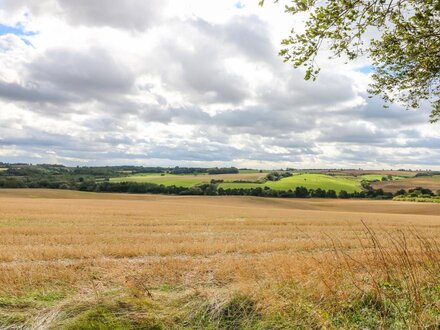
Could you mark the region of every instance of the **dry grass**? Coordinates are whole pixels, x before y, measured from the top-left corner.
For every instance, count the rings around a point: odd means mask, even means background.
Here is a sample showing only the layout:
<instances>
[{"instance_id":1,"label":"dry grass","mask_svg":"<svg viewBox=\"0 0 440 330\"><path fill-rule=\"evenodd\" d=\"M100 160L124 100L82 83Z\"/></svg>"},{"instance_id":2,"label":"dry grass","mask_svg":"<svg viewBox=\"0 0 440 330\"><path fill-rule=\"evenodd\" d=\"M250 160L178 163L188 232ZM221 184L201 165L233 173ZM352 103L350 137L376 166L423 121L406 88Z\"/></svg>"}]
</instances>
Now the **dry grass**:
<instances>
[{"instance_id":1,"label":"dry grass","mask_svg":"<svg viewBox=\"0 0 440 330\"><path fill-rule=\"evenodd\" d=\"M341 301L353 299L355 294L381 296L383 283L393 287L397 283L407 285L410 299L421 301L414 309L424 308L421 287L428 282L438 286L438 257L435 243L440 235L440 205L382 201L290 200L243 197L184 197L96 194L65 191L27 190L0 190L0 322L7 324L33 324L43 322L48 327L59 319L69 319L84 312L84 307L66 308L77 301L88 302L94 306L117 297L130 297L149 304L150 315L140 307L128 313L130 319L138 317L159 319L166 326L178 313L175 304L196 312L185 316L197 321L202 328L208 324L227 329L224 318L238 327L254 326L253 320L261 320L261 313L279 314L292 303L292 299L319 301L338 296ZM320 303L311 309L304 303L300 310L308 321L312 320L321 326L339 323L319 312ZM96 317L110 318L119 325L118 311L125 308L112 306L104 310L98 308ZM251 323L235 324L237 307ZM420 325L421 312L412 317L414 325Z\"/></svg>"}]
</instances>

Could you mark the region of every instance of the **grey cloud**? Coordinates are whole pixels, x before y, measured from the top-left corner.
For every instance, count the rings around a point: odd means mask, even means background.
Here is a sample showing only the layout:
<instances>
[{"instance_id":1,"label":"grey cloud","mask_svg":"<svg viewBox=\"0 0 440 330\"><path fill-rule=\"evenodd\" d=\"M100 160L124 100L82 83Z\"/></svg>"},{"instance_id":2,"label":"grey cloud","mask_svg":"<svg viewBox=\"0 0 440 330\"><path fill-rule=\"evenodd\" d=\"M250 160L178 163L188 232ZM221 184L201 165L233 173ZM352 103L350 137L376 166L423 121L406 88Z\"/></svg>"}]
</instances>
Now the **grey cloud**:
<instances>
[{"instance_id":1,"label":"grey cloud","mask_svg":"<svg viewBox=\"0 0 440 330\"><path fill-rule=\"evenodd\" d=\"M369 125L365 122L360 123L350 120L344 122L344 124L338 123L334 123L329 127L321 129L321 134L318 141L325 142L337 142L361 144L386 144L393 136L393 132L378 129L377 126Z\"/></svg>"},{"instance_id":2,"label":"grey cloud","mask_svg":"<svg viewBox=\"0 0 440 330\"><path fill-rule=\"evenodd\" d=\"M145 121L150 122L158 122L166 124L172 122L184 124L198 124L202 125L206 124L209 125L212 119L210 115L199 108L195 107L191 107L171 108L173 107L165 108L150 106L146 108L145 107L139 111L140 115Z\"/></svg>"},{"instance_id":3,"label":"grey cloud","mask_svg":"<svg viewBox=\"0 0 440 330\"><path fill-rule=\"evenodd\" d=\"M132 30L142 31L158 22L162 9L165 5L165 1L153 0L121 0L110 2L107 0L73 0L57 0L59 4L67 16L69 22L73 24L93 26L107 26Z\"/></svg>"},{"instance_id":4,"label":"grey cloud","mask_svg":"<svg viewBox=\"0 0 440 330\"><path fill-rule=\"evenodd\" d=\"M6 0L2 0L2 6L10 12L17 12L27 7L31 16L43 16L48 15L61 17L67 20L71 25L81 25L102 27L105 26L136 31L142 31L160 21L161 14L166 4L166 0L120 0L111 2L106 0Z\"/></svg>"},{"instance_id":5,"label":"grey cloud","mask_svg":"<svg viewBox=\"0 0 440 330\"><path fill-rule=\"evenodd\" d=\"M0 81L0 98L12 101L31 103L39 103L38 107L30 107L36 112L52 114L58 114L67 103L82 103L97 100L106 103L108 107L116 108L119 104L123 111L130 110L128 100L124 105L120 105L125 95L131 93L135 80L135 76L131 69L112 57L109 53L102 49L94 49L83 51L78 51L63 49L55 49L49 50L33 61L26 65L26 75L22 77L24 84ZM65 111L73 111L68 109Z\"/></svg>"},{"instance_id":6,"label":"grey cloud","mask_svg":"<svg viewBox=\"0 0 440 330\"><path fill-rule=\"evenodd\" d=\"M368 98L366 94L360 94L368 101L365 105L356 108L346 109L337 114L346 117L368 120L375 123L380 126L389 129L389 128L394 129L398 127L405 129L409 127L415 127L420 124L426 123L428 120L429 112L424 108L417 110L408 110L406 111L398 105L392 105L388 108L384 108L384 102L378 97Z\"/></svg>"},{"instance_id":7,"label":"grey cloud","mask_svg":"<svg viewBox=\"0 0 440 330\"><path fill-rule=\"evenodd\" d=\"M242 159L266 161L294 161L299 159L304 153L299 149L298 152L276 153L269 153L264 150L264 146L260 145L249 145L245 147L239 148L229 144L220 144L214 141L194 142L196 141L183 141L176 146L170 146L167 144L161 144L155 146L145 154L150 158L156 158L171 159L177 161L206 161L204 162L217 161L230 162L238 159Z\"/></svg>"},{"instance_id":8,"label":"grey cloud","mask_svg":"<svg viewBox=\"0 0 440 330\"><path fill-rule=\"evenodd\" d=\"M50 83L57 87L77 94L83 97L91 97L108 93L116 93L121 94L129 91L134 82L135 76L127 66L113 58L105 49L94 48L87 51L77 51L62 49L50 50L37 59L28 66L30 73L30 78L36 81L42 81Z\"/></svg>"},{"instance_id":9,"label":"grey cloud","mask_svg":"<svg viewBox=\"0 0 440 330\"><path fill-rule=\"evenodd\" d=\"M261 106L250 107L243 110L231 111L225 111L214 116L214 124L222 126L232 134L237 133L243 133L266 136L277 136L294 132L299 133L313 128L315 123L315 118L306 114L300 114L293 111L276 112L271 110L270 105L265 107Z\"/></svg>"},{"instance_id":10,"label":"grey cloud","mask_svg":"<svg viewBox=\"0 0 440 330\"><path fill-rule=\"evenodd\" d=\"M212 126L220 128L230 135L248 134L264 136L281 136L287 133L299 133L313 128L315 124L315 118L306 114L296 114L291 111L277 112L271 111L270 107L262 107L254 106L239 110L236 109L220 112L214 115L210 115L199 108L195 107L179 108L166 108L164 109L151 107L140 111L142 118L146 121L166 123L171 123L171 122L183 124L200 125L201 127Z\"/></svg>"},{"instance_id":11,"label":"grey cloud","mask_svg":"<svg viewBox=\"0 0 440 330\"><path fill-rule=\"evenodd\" d=\"M15 83L0 82L0 98L15 101L31 102L44 103L52 103L61 104L66 102L78 100L78 98L73 95L66 93L55 88L50 86L41 85L37 83L23 86L19 84Z\"/></svg>"},{"instance_id":12,"label":"grey cloud","mask_svg":"<svg viewBox=\"0 0 440 330\"><path fill-rule=\"evenodd\" d=\"M185 92L192 102L209 104L214 103L225 103L240 104L246 99L252 96L250 88L246 80L240 76L228 71L226 60L230 58L242 57L251 62L258 60L272 64L276 59L269 36L269 32L263 23L255 17L236 18L224 24L213 24L200 19L185 21L176 21L169 27L179 32L177 36L173 33L163 37L159 46L149 59L146 70L160 75L162 80L170 87L179 91Z\"/></svg>"},{"instance_id":13,"label":"grey cloud","mask_svg":"<svg viewBox=\"0 0 440 330\"><path fill-rule=\"evenodd\" d=\"M269 33L267 25L256 16L244 16L242 17L237 17L224 24L213 24L200 19L195 20L188 22L200 31L207 35L209 35L219 43L228 43L232 45L241 53L254 60L266 61L275 61L276 55L271 46L272 43L269 37Z\"/></svg>"},{"instance_id":14,"label":"grey cloud","mask_svg":"<svg viewBox=\"0 0 440 330\"><path fill-rule=\"evenodd\" d=\"M418 148L426 148L439 150L440 148L440 138L436 138L432 137L430 138L419 138L411 139L404 144L403 147Z\"/></svg>"},{"instance_id":15,"label":"grey cloud","mask_svg":"<svg viewBox=\"0 0 440 330\"><path fill-rule=\"evenodd\" d=\"M194 45L195 49L194 51L180 45L167 43L162 46L160 50L156 55L155 66L160 65L159 73L167 84L180 91L185 91L188 95L193 96L191 100L195 102L214 103L240 103L250 95L249 91L244 80L238 76L227 72L223 62L222 53L215 48L213 44L200 44Z\"/></svg>"},{"instance_id":16,"label":"grey cloud","mask_svg":"<svg viewBox=\"0 0 440 330\"><path fill-rule=\"evenodd\" d=\"M294 113L307 112L313 112L317 114L331 113L327 110L340 108L342 103L352 101L358 96L353 87L353 81L345 76L336 72L332 73L323 73L315 82L305 81L303 77L303 72L299 70L295 70L283 64L275 62L271 68L278 76L280 84L270 85L258 91L257 98L258 102L270 106L272 111L289 111Z\"/></svg>"}]
</instances>

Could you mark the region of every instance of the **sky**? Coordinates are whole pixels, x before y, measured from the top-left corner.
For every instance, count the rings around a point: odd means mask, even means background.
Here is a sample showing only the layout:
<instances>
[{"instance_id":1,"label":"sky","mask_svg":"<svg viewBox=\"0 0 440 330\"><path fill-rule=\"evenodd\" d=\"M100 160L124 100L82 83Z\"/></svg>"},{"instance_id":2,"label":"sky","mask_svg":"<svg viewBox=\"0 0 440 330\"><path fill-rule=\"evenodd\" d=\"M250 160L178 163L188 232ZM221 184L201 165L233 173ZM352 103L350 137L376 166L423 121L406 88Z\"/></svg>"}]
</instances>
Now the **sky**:
<instances>
[{"instance_id":1,"label":"sky","mask_svg":"<svg viewBox=\"0 0 440 330\"><path fill-rule=\"evenodd\" d=\"M344 58L330 60L325 49L316 61L322 71L315 82L303 80L304 70L294 69L278 55L281 40L294 28L299 32L304 26L304 17L293 17L283 12L283 5L268 2L261 8L256 0L120 0L116 1L96 0L0 0L0 162L57 163L68 165L223 166L258 168L385 168L440 169L440 124L429 124L429 107L425 106L416 111L409 111L396 104L385 110L379 97L368 98L367 87L371 77L371 67L367 57L347 64Z\"/></svg>"}]
</instances>

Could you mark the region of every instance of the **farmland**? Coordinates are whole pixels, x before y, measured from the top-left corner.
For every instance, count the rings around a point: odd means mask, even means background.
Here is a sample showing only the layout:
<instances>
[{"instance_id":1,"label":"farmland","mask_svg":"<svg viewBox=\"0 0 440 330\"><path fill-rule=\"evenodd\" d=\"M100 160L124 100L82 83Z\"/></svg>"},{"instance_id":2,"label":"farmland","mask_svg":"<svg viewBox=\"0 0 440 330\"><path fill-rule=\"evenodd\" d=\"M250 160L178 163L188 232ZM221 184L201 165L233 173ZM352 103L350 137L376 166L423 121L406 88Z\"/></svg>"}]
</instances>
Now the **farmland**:
<instances>
[{"instance_id":1,"label":"farmland","mask_svg":"<svg viewBox=\"0 0 440 330\"><path fill-rule=\"evenodd\" d=\"M300 186L310 189L315 189L334 190L338 192L342 190L349 192L362 191L361 181L380 181L384 175L380 174L374 174L352 175L347 174L331 175L316 173L296 173L289 177L283 178L277 181L265 181L264 178L268 172L261 172L256 171L249 173L214 175L198 174L200 175L181 175L159 174L139 174L115 178L111 178L109 182L129 182L150 183L188 187L192 187L204 183L210 183L212 179L225 181L218 186L225 189L231 188L235 189L265 187L276 190L285 190L294 189ZM395 180L399 180L405 178L402 176L391 176Z\"/></svg>"},{"instance_id":2,"label":"farmland","mask_svg":"<svg viewBox=\"0 0 440 330\"><path fill-rule=\"evenodd\" d=\"M0 196L0 328L110 329L203 329L207 328L238 329L345 328L412 328L424 326L438 327L440 323L438 286L440 278L438 240L440 233L440 205L367 200L279 199L249 197L207 196L179 196L107 194L37 189L2 189Z\"/></svg>"},{"instance_id":3,"label":"farmland","mask_svg":"<svg viewBox=\"0 0 440 330\"><path fill-rule=\"evenodd\" d=\"M198 184L208 183L212 180L220 180L231 181L235 180L256 181L264 177L267 173L261 173L257 171L255 172L248 172L236 174L223 174L211 175L207 174L189 175L184 175L162 174L152 173L131 175L126 177L111 178L110 182L130 182L151 183L167 185L172 185L186 187L192 187Z\"/></svg>"},{"instance_id":4,"label":"farmland","mask_svg":"<svg viewBox=\"0 0 440 330\"><path fill-rule=\"evenodd\" d=\"M344 190L348 192L361 191L360 180L353 177L348 178L343 176L332 176L320 174L298 174L290 177L284 178L278 181L267 182L263 184L232 183L224 183L220 185L220 187L227 188L240 188L248 186L256 187L261 186L266 186L272 189L279 190L285 190L294 189L297 187L302 186L308 189L318 189L318 188L327 190L331 189L340 192L338 191Z\"/></svg>"},{"instance_id":5,"label":"farmland","mask_svg":"<svg viewBox=\"0 0 440 330\"><path fill-rule=\"evenodd\" d=\"M401 189L407 190L416 188L421 187L429 189L435 192L435 191L440 190L440 175L436 175L434 176L425 176L409 178L402 180L398 181L378 182L373 183L372 186L376 189L382 189L388 192L395 192Z\"/></svg>"}]
</instances>

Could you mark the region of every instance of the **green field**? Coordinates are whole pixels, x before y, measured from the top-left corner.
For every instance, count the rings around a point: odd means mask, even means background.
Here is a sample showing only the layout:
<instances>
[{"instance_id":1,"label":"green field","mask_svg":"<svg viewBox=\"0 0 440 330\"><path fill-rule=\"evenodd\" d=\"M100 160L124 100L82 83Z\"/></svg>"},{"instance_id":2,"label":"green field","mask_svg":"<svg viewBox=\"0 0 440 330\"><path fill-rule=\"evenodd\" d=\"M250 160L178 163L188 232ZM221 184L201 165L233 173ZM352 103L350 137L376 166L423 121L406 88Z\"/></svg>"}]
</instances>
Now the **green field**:
<instances>
[{"instance_id":1,"label":"green field","mask_svg":"<svg viewBox=\"0 0 440 330\"><path fill-rule=\"evenodd\" d=\"M337 192L344 190L350 193L362 190L361 181L380 181L385 175L380 174L350 175L330 175L315 173L296 173L290 177L284 178L278 181L269 181L262 183L257 181L265 176L267 172L260 173L258 170L244 170L237 174L226 174L210 175L206 174L190 175L181 175L150 173L144 173L123 177L111 178L109 182L133 182L161 184L167 186L172 185L189 188L204 183L209 183L213 180L224 180L224 182L219 184L219 188L228 189L267 187L276 190L287 190L302 186L308 189L315 189L334 190ZM403 179L403 177L393 176L393 180ZM249 181L247 182L236 182L238 181Z\"/></svg>"},{"instance_id":2,"label":"green field","mask_svg":"<svg viewBox=\"0 0 440 330\"><path fill-rule=\"evenodd\" d=\"M223 183L219 186L225 189L230 188L244 188L267 187L276 190L285 190L294 189L299 186L302 186L308 189L316 189L320 188L326 190L334 190L337 192L344 190L348 192L353 192L362 190L360 184L360 180L354 177L334 176L330 176L322 174L299 174L276 181L269 181L263 184L251 183Z\"/></svg>"},{"instance_id":3,"label":"green field","mask_svg":"<svg viewBox=\"0 0 440 330\"><path fill-rule=\"evenodd\" d=\"M115 178L111 178L109 182L132 182L147 183L162 184L166 186L170 186L172 185L189 188L202 183L211 181L210 180L207 175L177 175L167 174L163 175L155 173L144 173L125 177Z\"/></svg>"}]
</instances>

